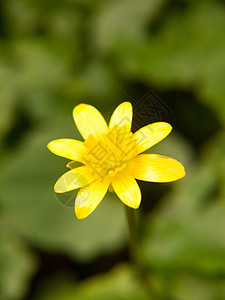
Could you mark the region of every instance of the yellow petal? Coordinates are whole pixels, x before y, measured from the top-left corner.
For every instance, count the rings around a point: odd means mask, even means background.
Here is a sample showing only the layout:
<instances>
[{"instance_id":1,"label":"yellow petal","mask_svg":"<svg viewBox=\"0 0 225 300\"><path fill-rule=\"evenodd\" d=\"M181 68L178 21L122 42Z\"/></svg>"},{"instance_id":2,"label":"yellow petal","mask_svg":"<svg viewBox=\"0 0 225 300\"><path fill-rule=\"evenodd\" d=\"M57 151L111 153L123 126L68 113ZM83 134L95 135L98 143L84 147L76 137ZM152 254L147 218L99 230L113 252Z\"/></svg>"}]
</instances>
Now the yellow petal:
<instances>
[{"instance_id":1,"label":"yellow petal","mask_svg":"<svg viewBox=\"0 0 225 300\"><path fill-rule=\"evenodd\" d=\"M50 151L57 155L70 159L77 161L82 162L82 157L84 157L86 153L86 149L83 143L83 142L71 139L58 139L50 142L47 146Z\"/></svg>"},{"instance_id":2,"label":"yellow petal","mask_svg":"<svg viewBox=\"0 0 225 300\"><path fill-rule=\"evenodd\" d=\"M136 140L137 146L137 150L138 154L143 152L159 142L163 139L171 132L172 128L173 127L169 124L164 122L155 122L157 123L153 123L141 128L141 129L134 133L134 139Z\"/></svg>"},{"instance_id":3,"label":"yellow petal","mask_svg":"<svg viewBox=\"0 0 225 300\"><path fill-rule=\"evenodd\" d=\"M78 219L83 219L90 215L95 209L99 204L104 197L109 187L110 182L108 178L100 178L89 185L81 189L80 190L77 196L75 203L75 213Z\"/></svg>"},{"instance_id":4,"label":"yellow petal","mask_svg":"<svg viewBox=\"0 0 225 300\"><path fill-rule=\"evenodd\" d=\"M133 114L133 110L132 106L130 102L123 102L116 108L111 117L109 125L109 129L113 130L112 129L118 126L121 127L123 127L126 132L130 132L132 123Z\"/></svg>"},{"instance_id":5,"label":"yellow petal","mask_svg":"<svg viewBox=\"0 0 225 300\"><path fill-rule=\"evenodd\" d=\"M81 105L76 106L73 111L73 117L77 127L84 139L87 139L90 134L94 136L95 137L101 136L103 134L108 132L108 127L105 120L99 111L94 107L90 105L84 104L79 104Z\"/></svg>"},{"instance_id":6,"label":"yellow petal","mask_svg":"<svg viewBox=\"0 0 225 300\"><path fill-rule=\"evenodd\" d=\"M81 167L76 168L69 171L64 174L59 178L54 187L55 192L58 193L62 193L70 191L87 185L94 181L97 177L96 173L92 173L91 169L85 166L81 166Z\"/></svg>"},{"instance_id":7,"label":"yellow petal","mask_svg":"<svg viewBox=\"0 0 225 300\"><path fill-rule=\"evenodd\" d=\"M135 178L141 180L152 182L169 182L177 180L185 176L185 170L182 164L176 160L172 158L159 155L151 154L142 154L130 160L128 164L128 169Z\"/></svg>"},{"instance_id":8,"label":"yellow petal","mask_svg":"<svg viewBox=\"0 0 225 300\"><path fill-rule=\"evenodd\" d=\"M122 173L118 173L114 178L113 177L111 182L114 190L117 195L123 203L130 207L134 208L138 208L140 204L141 200L141 192L139 187L135 179L127 172L120 172Z\"/></svg>"}]
</instances>

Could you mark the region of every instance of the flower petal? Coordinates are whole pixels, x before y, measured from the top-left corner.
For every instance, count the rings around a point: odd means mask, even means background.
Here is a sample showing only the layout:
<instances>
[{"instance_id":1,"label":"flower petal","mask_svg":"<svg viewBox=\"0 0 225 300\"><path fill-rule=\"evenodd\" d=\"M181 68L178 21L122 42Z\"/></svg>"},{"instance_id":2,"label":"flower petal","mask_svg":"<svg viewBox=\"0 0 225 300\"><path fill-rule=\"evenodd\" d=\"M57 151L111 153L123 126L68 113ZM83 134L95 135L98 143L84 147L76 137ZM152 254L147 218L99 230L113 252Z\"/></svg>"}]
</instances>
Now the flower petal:
<instances>
[{"instance_id":1,"label":"flower petal","mask_svg":"<svg viewBox=\"0 0 225 300\"><path fill-rule=\"evenodd\" d=\"M55 192L58 193L62 193L70 191L87 185L94 181L97 177L96 173L94 174L91 169L85 166L81 166L81 167L76 168L69 171L64 174L59 178L54 187Z\"/></svg>"},{"instance_id":2,"label":"flower petal","mask_svg":"<svg viewBox=\"0 0 225 300\"><path fill-rule=\"evenodd\" d=\"M182 164L173 158L167 157L161 155L149 154L142 154L130 160L128 164L128 169L135 178L141 180L152 182L169 182L177 180L185 176L185 170Z\"/></svg>"},{"instance_id":3,"label":"flower petal","mask_svg":"<svg viewBox=\"0 0 225 300\"><path fill-rule=\"evenodd\" d=\"M75 213L78 219L83 219L90 215L95 209L99 204L104 197L109 187L110 183L109 179L107 178L99 178L99 179L95 181L89 185L81 189L80 190L76 198L75 205Z\"/></svg>"},{"instance_id":4,"label":"flower petal","mask_svg":"<svg viewBox=\"0 0 225 300\"><path fill-rule=\"evenodd\" d=\"M165 122L156 122L154 123L153 123L143 127L136 132L134 134L134 139L136 140L137 146L136 145L138 154L143 152L159 142L163 139L170 133L172 129L171 125Z\"/></svg>"},{"instance_id":5,"label":"flower petal","mask_svg":"<svg viewBox=\"0 0 225 300\"><path fill-rule=\"evenodd\" d=\"M47 146L50 151L57 155L70 159L77 161L82 162L82 156L83 158L86 152L86 149L83 143L83 142L71 139L58 139L50 142Z\"/></svg>"},{"instance_id":6,"label":"flower petal","mask_svg":"<svg viewBox=\"0 0 225 300\"><path fill-rule=\"evenodd\" d=\"M74 108L73 113L73 117L77 127L84 139L87 139L90 134L94 136L95 137L101 136L103 134L108 132L108 127L105 120L99 111L94 107L90 105L84 104L80 104Z\"/></svg>"},{"instance_id":7,"label":"flower petal","mask_svg":"<svg viewBox=\"0 0 225 300\"><path fill-rule=\"evenodd\" d=\"M133 115L133 110L132 106L130 102L123 102L116 108L111 117L109 125L109 129L111 129L111 130L116 126L123 127L126 132L130 132L131 130L132 121Z\"/></svg>"},{"instance_id":8,"label":"flower petal","mask_svg":"<svg viewBox=\"0 0 225 300\"><path fill-rule=\"evenodd\" d=\"M122 173L118 173L114 178L113 177L111 182L114 190L117 195L123 203L130 207L134 208L138 208L140 204L141 200L141 192L139 187L135 179L127 172L120 172Z\"/></svg>"}]
</instances>

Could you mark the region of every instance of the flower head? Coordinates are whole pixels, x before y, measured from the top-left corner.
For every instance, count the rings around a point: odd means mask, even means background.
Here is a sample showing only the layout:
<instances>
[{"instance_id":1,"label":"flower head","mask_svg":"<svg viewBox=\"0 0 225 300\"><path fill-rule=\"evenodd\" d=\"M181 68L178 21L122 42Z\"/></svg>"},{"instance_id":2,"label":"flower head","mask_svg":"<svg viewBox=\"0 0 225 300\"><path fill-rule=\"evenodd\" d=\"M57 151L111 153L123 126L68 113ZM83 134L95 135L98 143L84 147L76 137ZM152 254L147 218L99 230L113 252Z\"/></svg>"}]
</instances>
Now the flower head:
<instances>
[{"instance_id":1,"label":"flower head","mask_svg":"<svg viewBox=\"0 0 225 300\"><path fill-rule=\"evenodd\" d=\"M140 154L159 142L163 139L171 132L172 128L170 124L163 122L157 122L143 127L134 133L131 132L131 128L133 113L132 105L128 102L124 102L117 107L113 113L108 126L103 117L95 107L85 104L81 104L75 107L73 111L73 117L77 127L84 139L84 142L71 139L60 139L52 141L48 145L49 150L55 154L72 160L68 165L71 169L59 178L54 187L55 193L63 193L80 188L75 201L75 213L78 219L83 219L92 213L104 197L110 186L115 192L122 202L128 206L134 208L138 208L141 201L141 192L136 179L152 182L170 182L181 178L185 176L185 171L183 166L175 159L155 154ZM81 162L83 166L73 168L73 161Z\"/></svg>"}]
</instances>

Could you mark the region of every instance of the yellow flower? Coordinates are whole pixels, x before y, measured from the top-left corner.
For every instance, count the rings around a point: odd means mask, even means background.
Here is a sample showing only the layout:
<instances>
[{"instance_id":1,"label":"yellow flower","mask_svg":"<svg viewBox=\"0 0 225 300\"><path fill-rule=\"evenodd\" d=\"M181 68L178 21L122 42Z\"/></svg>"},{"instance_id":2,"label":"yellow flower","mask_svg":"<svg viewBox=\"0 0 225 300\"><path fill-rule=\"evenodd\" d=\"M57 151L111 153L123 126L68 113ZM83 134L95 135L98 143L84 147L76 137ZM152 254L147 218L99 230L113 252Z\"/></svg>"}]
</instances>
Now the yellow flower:
<instances>
[{"instance_id":1,"label":"yellow flower","mask_svg":"<svg viewBox=\"0 0 225 300\"><path fill-rule=\"evenodd\" d=\"M103 117L95 107L85 104L81 104L75 107L73 111L73 117L77 127L85 141L83 142L71 139L60 139L52 141L48 145L49 150L55 154L73 160L68 165L71 169L59 178L54 187L55 193L63 193L80 188L75 201L75 213L78 219L83 219L92 213L104 197L108 189L112 188L123 203L132 208L138 208L141 201L141 191L135 179L153 182L170 182L181 178L185 176L185 171L183 166L175 159L155 154L140 154L162 140L171 132L172 128L170 124L163 122L158 122L148 125L133 133L131 132L131 128L133 113L132 105L128 102L124 102L117 107L112 115L108 126ZM74 161L82 163L82 166L73 168Z\"/></svg>"}]
</instances>

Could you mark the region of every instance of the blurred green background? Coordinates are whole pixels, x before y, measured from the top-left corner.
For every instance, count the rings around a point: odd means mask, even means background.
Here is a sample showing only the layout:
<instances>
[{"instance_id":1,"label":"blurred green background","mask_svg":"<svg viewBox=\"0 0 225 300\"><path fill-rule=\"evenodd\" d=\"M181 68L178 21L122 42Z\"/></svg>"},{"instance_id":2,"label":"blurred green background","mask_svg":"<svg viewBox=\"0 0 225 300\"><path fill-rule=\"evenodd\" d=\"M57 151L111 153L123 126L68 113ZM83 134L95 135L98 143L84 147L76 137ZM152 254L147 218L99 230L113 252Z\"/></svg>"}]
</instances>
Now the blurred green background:
<instances>
[{"instance_id":1,"label":"blurred green background","mask_svg":"<svg viewBox=\"0 0 225 300\"><path fill-rule=\"evenodd\" d=\"M152 284L156 292L165 299L178 300L225 300L225 69L225 7L223 1L211 0L139 0L118 0L114 1L92 0L6 0L0 2L0 300L69 300L73 299L90 300L149 300L133 275L128 254L127 232L123 205L113 193L109 193L93 214L84 221L76 220L73 209L64 204L69 198L57 198L53 190L54 183L66 170L67 160L53 155L47 150L46 145L51 140L64 137L82 140L72 120L72 108L82 102L95 105L108 120L115 107L123 101L131 101L134 106L134 125L138 128L152 121L167 121L175 127L170 136L149 151L173 157L181 161L186 168L188 174L184 179L170 184L140 183L143 196L141 207L137 212L142 258L152 277ZM154 91L160 100L149 98L139 101L150 90Z\"/></svg>"}]
</instances>

